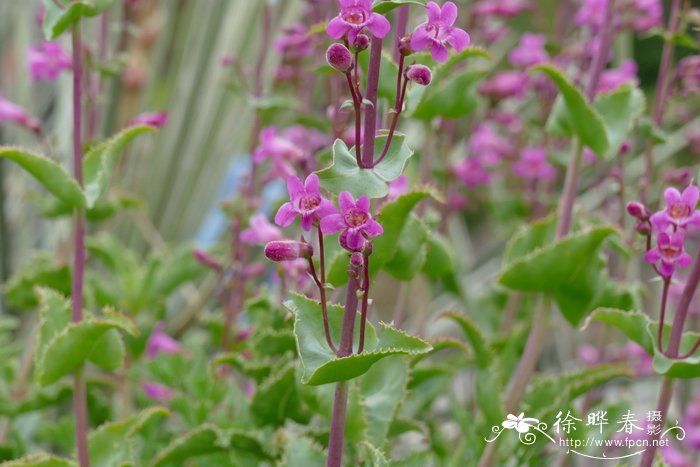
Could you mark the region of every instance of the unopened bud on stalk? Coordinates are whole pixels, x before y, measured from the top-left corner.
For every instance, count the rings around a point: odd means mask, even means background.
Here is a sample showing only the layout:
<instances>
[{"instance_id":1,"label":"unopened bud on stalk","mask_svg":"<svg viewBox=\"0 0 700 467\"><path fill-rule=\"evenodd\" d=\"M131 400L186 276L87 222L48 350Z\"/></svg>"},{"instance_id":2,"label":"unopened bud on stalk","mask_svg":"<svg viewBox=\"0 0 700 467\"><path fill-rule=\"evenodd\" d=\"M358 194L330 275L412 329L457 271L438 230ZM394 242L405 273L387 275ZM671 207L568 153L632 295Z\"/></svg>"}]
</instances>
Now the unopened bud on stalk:
<instances>
[{"instance_id":1,"label":"unopened bud on stalk","mask_svg":"<svg viewBox=\"0 0 700 467\"><path fill-rule=\"evenodd\" d=\"M326 58L328 63L335 69L343 73L349 72L353 67L353 58L349 49L342 44L338 43L334 43L326 50Z\"/></svg>"},{"instance_id":2,"label":"unopened bud on stalk","mask_svg":"<svg viewBox=\"0 0 700 467\"><path fill-rule=\"evenodd\" d=\"M628 214L640 220L647 220L650 214L647 208L640 202L636 201L629 202L626 207Z\"/></svg>"},{"instance_id":3,"label":"unopened bud on stalk","mask_svg":"<svg viewBox=\"0 0 700 467\"><path fill-rule=\"evenodd\" d=\"M287 261L293 261L302 258L307 259L312 257L313 253L313 248L311 244L297 241L273 241L266 244L264 251L266 256L266 257L272 261L278 262Z\"/></svg>"},{"instance_id":4,"label":"unopened bud on stalk","mask_svg":"<svg viewBox=\"0 0 700 467\"><path fill-rule=\"evenodd\" d=\"M370 44L370 40L368 36L364 34L359 34L352 45L356 51L361 52L368 48Z\"/></svg>"},{"instance_id":5,"label":"unopened bud on stalk","mask_svg":"<svg viewBox=\"0 0 700 467\"><path fill-rule=\"evenodd\" d=\"M220 272L222 271L223 267L221 263L213 257L203 250L199 249L194 249L193 254L194 258L201 264L215 271Z\"/></svg>"},{"instance_id":6,"label":"unopened bud on stalk","mask_svg":"<svg viewBox=\"0 0 700 467\"><path fill-rule=\"evenodd\" d=\"M418 64L410 65L406 70L405 75L407 79L416 83L423 86L427 86L431 82L432 78L432 73L430 69L426 66Z\"/></svg>"},{"instance_id":7,"label":"unopened bud on stalk","mask_svg":"<svg viewBox=\"0 0 700 467\"><path fill-rule=\"evenodd\" d=\"M364 262L364 258L362 254L358 252L356 252L351 255L350 262L353 267L359 267L363 266Z\"/></svg>"},{"instance_id":8,"label":"unopened bud on stalk","mask_svg":"<svg viewBox=\"0 0 700 467\"><path fill-rule=\"evenodd\" d=\"M651 229L650 224L646 221L639 221L635 226L635 231L642 235L650 235L651 233Z\"/></svg>"},{"instance_id":9,"label":"unopened bud on stalk","mask_svg":"<svg viewBox=\"0 0 700 467\"><path fill-rule=\"evenodd\" d=\"M411 36L410 34L406 36L399 39L398 48L400 53L404 56L408 56L414 53L414 52L411 48Z\"/></svg>"}]
</instances>

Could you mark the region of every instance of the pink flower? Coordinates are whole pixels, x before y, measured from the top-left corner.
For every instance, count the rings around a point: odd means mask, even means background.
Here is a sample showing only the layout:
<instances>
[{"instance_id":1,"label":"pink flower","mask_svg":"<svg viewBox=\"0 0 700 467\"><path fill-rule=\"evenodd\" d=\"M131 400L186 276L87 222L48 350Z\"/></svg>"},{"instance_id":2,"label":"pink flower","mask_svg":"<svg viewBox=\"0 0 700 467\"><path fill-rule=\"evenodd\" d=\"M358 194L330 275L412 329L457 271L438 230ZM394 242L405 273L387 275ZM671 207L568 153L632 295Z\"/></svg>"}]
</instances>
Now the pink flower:
<instances>
[{"instance_id":1,"label":"pink flower","mask_svg":"<svg viewBox=\"0 0 700 467\"><path fill-rule=\"evenodd\" d=\"M341 239L341 245L352 251L360 251L364 247L365 237L372 238L381 235L384 231L382 227L372 216L369 211L370 205L370 199L366 196L360 196L356 202L349 192L341 192L338 198L338 202L341 209L341 214L336 213L325 217L321 220L321 229L324 234L332 234L342 230Z\"/></svg>"},{"instance_id":2,"label":"pink flower","mask_svg":"<svg viewBox=\"0 0 700 467\"><path fill-rule=\"evenodd\" d=\"M635 61L630 59L622 62L619 68L606 70L602 73L599 82L597 91L600 93L612 92L622 85L627 83L635 85L638 83L637 74L637 65Z\"/></svg>"},{"instance_id":3,"label":"pink flower","mask_svg":"<svg viewBox=\"0 0 700 467\"><path fill-rule=\"evenodd\" d=\"M470 157L479 157L479 162L483 163L483 165L491 167L499 164L503 158L508 156L513 153L514 149L511 143L505 138L495 131L493 127L487 123L482 123L476 127L471 136L467 147Z\"/></svg>"},{"instance_id":4,"label":"pink flower","mask_svg":"<svg viewBox=\"0 0 700 467\"><path fill-rule=\"evenodd\" d=\"M389 191L387 197L388 200L392 200L408 192L409 186L409 181L408 176L404 174L392 181L388 183L388 189Z\"/></svg>"},{"instance_id":5,"label":"pink flower","mask_svg":"<svg viewBox=\"0 0 700 467\"><path fill-rule=\"evenodd\" d=\"M686 96L690 94L700 94L700 54L683 58L678 65L676 74L678 83L679 92L682 96Z\"/></svg>"},{"instance_id":6,"label":"pink flower","mask_svg":"<svg viewBox=\"0 0 700 467\"><path fill-rule=\"evenodd\" d=\"M676 232L670 234L663 232L658 235L657 246L645 253L644 258L649 264L655 264L660 261L661 262L659 271L663 277L668 278L672 276L676 266L683 268L691 264L692 258L684 251L684 236L682 232Z\"/></svg>"},{"instance_id":7,"label":"pink flower","mask_svg":"<svg viewBox=\"0 0 700 467\"><path fill-rule=\"evenodd\" d=\"M470 37L467 32L459 28L453 26L457 18L458 12L457 6L452 2L446 2L442 8L432 1L429 1L426 6L428 20L416 27L411 37L411 49L415 51L421 51L430 48L432 57L436 62L443 62L447 60L448 56L447 43L451 46L458 52L464 50L470 43Z\"/></svg>"},{"instance_id":8,"label":"pink flower","mask_svg":"<svg viewBox=\"0 0 700 467\"><path fill-rule=\"evenodd\" d=\"M283 237L281 230L267 220L266 216L262 214L257 214L253 216L249 220L250 227L242 231L239 237L241 242L254 245L260 245L268 242L282 239Z\"/></svg>"},{"instance_id":9,"label":"pink flower","mask_svg":"<svg viewBox=\"0 0 700 467\"><path fill-rule=\"evenodd\" d=\"M527 90L529 81L526 73L521 71L502 71L494 75L480 86L479 91L484 95L496 100L499 100L511 97L522 97Z\"/></svg>"},{"instance_id":10,"label":"pink flower","mask_svg":"<svg viewBox=\"0 0 700 467\"><path fill-rule=\"evenodd\" d=\"M347 35L348 41L352 44L363 29L367 28L373 36L382 39L387 36L390 30L390 23L385 17L377 13L372 12L372 0L339 0L341 7L339 15L332 19L327 26L327 34L335 40L337 40Z\"/></svg>"},{"instance_id":11,"label":"pink flower","mask_svg":"<svg viewBox=\"0 0 700 467\"><path fill-rule=\"evenodd\" d=\"M575 16L575 21L578 26L588 26L592 29L597 30L602 26L604 21L607 7L607 0L584 0L581 5Z\"/></svg>"},{"instance_id":12,"label":"pink flower","mask_svg":"<svg viewBox=\"0 0 700 467\"><path fill-rule=\"evenodd\" d=\"M276 51L289 60L296 60L310 55L313 51L313 46L311 37L306 27L302 24L297 23L286 27L283 32L277 40L274 45Z\"/></svg>"},{"instance_id":13,"label":"pink flower","mask_svg":"<svg viewBox=\"0 0 700 467\"><path fill-rule=\"evenodd\" d=\"M174 398L176 394L174 390L166 386L156 383L146 382L142 382L142 388L145 394L148 398L156 401L162 403L166 402Z\"/></svg>"},{"instance_id":14,"label":"pink flower","mask_svg":"<svg viewBox=\"0 0 700 467\"><path fill-rule=\"evenodd\" d=\"M302 229L306 231L310 230L313 223L337 212L335 206L329 201L320 195L320 182L317 174L310 174L303 184L299 178L295 176L289 177L287 183L288 193L290 197L290 201L283 204L279 209L275 217L275 223L281 227L285 227L289 226L297 215L302 216L301 225Z\"/></svg>"},{"instance_id":15,"label":"pink flower","mask_svg":"<svg viewBox=\"0 0 700 467\"><path fill-rule=\"evenodd\" d=\"M41 122L36 118L31 116L21 107L5 99L0 94L0 124L6 122L10 122L34 132L41 132Z\"/></svg>"},{"instance_id":16,"label":"pink flower","mask_svg":"<svg viewBox=\"0 0 700 467\"><path fill-rule=\"evenodd\" d=\"M530 67L548 61L549 56L544 47L546 40L545 36L537 34L526 33L521 36L520 44L509 53L508 57L511 64L515 66L526 67Z\"/></svg>"},{"instance_id":17,"label":"pink flower","mask_svg":"<svg viewBox=\"0 0 700 467\"><path fill-rule=\"evenodd\" d=\"M148 125L160 128L166 124L168 120L168 114L165 112L157 112L153 113L144 113L140 114L130 121L129 126L138 125Z\"/></svg>"},{"instance_id":18,"label":"pink flower","mask_svg":"<svg viewBox=\"0 0 700 467\"><path fill-rule=\"evenodd\" d=\"M281 159L296 162L303 160L305 155L303 150L288 139L278 135L276 127L268 127L263 129L260 135L261 141L261 145L256 148L253 153L253 160L255 164L261 164L265 159L269 159L276 161Z\"/></svg>"},{"instance_id":19,"label":"pink flower","mask_svg":"<svg viewBox=\"0 0 700 467\"><path fill-rule=\"evenodd\" d=\"M485 169L479 157L474 157L466 159L452 167L453 174L464 183L467 187L471 188L490 183L492 179L492 174Z\"/></svg>"},{"instance_id":20,"label":"pink flower","mask_svg":"<svg viewBox=\"0 0 700 467\"><path fill-rule=\"evenodd\" d=\"M474 5L473 14L476 16L512 17L517 15L528 7L528 3L527 0L484 0Z\"/></svg>"},{"instance_id":21,"label":"pink flower","mask_svg":"<svg viewBox=\"0 0 700 467\"><path fill-rule=\"evenodd\" d=\"M656 213L651 216L650 220L653 226L659 231L664 231L670 225L679 228L685 229L689 223L696 228L700 222L700 211L695 210L700 196L700 191L696 185L690 185L684 189L682 195L676 188L667 188L664 192L664 198L666 206L663 210Z\"/></svg>"},{"instance_id":22,"label":"pink flower","mask_svg":"<svg viewBox=\"0 0 700 467\"><path fill-rule=\"evenodd\" d=\"M512 165L512 169L513 173L527 180L541 180L545 181L554 179L557 174L556 169L548 162L545 148L525 148L521 154L521 159Z\"/></svg>"},{"instance_id":23,"label":"pink flower","mask_svg":"<svg viewBox=\"0 0 700 467\"><path fill-rule=\"evenodd\" d=\"M146 347L147 358L154 359L159 353L163 353L169 355L177 353L182 350L181 344L174 339L163 332L164 326L164 322L158 322L148 340Z\"/></svg>"},{"instance_id":24,"label":"pink flower","mask_svg":"<svg viewBox=\"0 0 700 467\"><path fill-rule=\"evenodd\" d=\"M660 0L630 0L628 4L623 6L625 12L629 13L631 17L629 21L631 28L638 32L645 32L655 27L661 26L663 22L663 7Z\"/></svg>"},{"instance_id":25,"label":"pink flower","mask_svg":"<svg viewBox=\"0 0 700 467\"><path fill-rule=\"evenodd\" d=\"M44 42L34 47L29 47L27 55L28 63L31 75L34 80L56 80L61 71L71 69L72 63L70 55L64 51L63 47L58 42Z\"/></svg>"}]
</instances>

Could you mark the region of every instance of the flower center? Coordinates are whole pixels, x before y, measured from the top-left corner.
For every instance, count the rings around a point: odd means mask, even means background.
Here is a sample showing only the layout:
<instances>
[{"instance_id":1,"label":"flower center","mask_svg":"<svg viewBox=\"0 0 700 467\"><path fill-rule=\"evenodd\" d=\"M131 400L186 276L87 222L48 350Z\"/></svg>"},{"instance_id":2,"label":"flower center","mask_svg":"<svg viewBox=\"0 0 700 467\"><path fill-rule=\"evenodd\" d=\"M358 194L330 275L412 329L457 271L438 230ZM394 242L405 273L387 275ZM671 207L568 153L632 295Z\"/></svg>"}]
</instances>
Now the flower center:
<instances>
[{"instance_id":1,"label":"flower center","mask_svg":"<svg viewBox=\"0 0 700 467\"><path fill-rule=\"evenodd\" d=\"M664 257L668 259L672 259L678 256L679 250L677 247L669 245L663 247L659 247L659 251L663 254Z\"/></svg>"},{"instance_id":2,"label":"flower center","mask_svg":"<svg viewBox=\"0 0 700 467\"><path fill-rule=\"evenodd\" d=\"M350 227L359 227L365 224L369 217L367 213L361 210L356 208L352 208L344 215L344 219L346 224Z\"/></svg>"},{"instance_id":3,"label":"flower center","mask_svg":"<svg viewBox=\"0 0 700 467\"><path fill-rule=\"evenodd\" d=\"M307 193L302 196L299 201L299 209L303 211L308 212L315 210L320 204L321 200L320 196L315 194L309 194Z\"/></svg>"},{"instance_id":4,"label":"flower center","mask_svg":"<svg viewBox=\"0 0 700 467\"><path fill-rule=\"evenodd\" d=\"M691 210L689 206L685 204L678 203L673 205L669 210L670 216L677 219L689 216Z\"/></svg>"},{"instance_id":5,"label":"flower center","mask_svg":"<svg viewBox=\"0 0 700 467\"><path fill-rule=\"evenodd\" d=\"M360 26L366 22L366 14L364 10L360 7L351 7L342 13L342 17L345 22Z\"/></svg>"}]
</instances>

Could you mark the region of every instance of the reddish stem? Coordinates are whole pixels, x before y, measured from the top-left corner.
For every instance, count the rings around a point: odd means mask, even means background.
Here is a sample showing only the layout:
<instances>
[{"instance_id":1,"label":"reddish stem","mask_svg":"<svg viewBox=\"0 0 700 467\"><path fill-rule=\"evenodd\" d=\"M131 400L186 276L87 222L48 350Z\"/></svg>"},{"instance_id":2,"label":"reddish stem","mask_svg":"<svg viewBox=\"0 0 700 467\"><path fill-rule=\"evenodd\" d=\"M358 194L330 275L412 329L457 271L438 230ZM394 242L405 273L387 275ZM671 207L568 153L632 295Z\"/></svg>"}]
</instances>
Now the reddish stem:
<instances>
[{"instance_id":1,"label":"reddish stem","mask_svg":"<svg viewBox=\"0 0 700 467\"><path fill-rule=\"evenodd\" d=\"M366 253L364 256L362 291L363 293L361 307L361 317L360 332L358 348L358 354L362 353L364 349L365 337L365 332L368 314L368 301L370 280L369 277L369 259L370 253Z\"/></svg>"},{"instance_id":2,"label":"reddish stem","mask_svg":"<svg viewBox=\"0 0 700 467\"><path fill-rule=\"evenodd\" d=\"M369 168L373 167L377 121L377 101L379 78L381 64L382 50L382 39L373 36L371 43L370 59L369 64L367 80L367 87L365 95L365 99L371 103L366 106L363 144L364 148L362 160L362 168Z\"/></svg>"},{"instance_id":3,"label":"reddish stem","mask_svg":"<svg viewBox=\"0 0 700 467\"><path fill-rule=\"evenodd\" d=\"M73 173L76 181L82 188L83 184L82 127L82 84L83 70L80 21L72 28L73 85ZM71 307L72 311L71 322L76 323L81 322L83 318L83 295L85 260L85 211L81 209L74 214L74 250L71 293ZM75 423L76 449L80 467L89 467L87 402L86 387L82 374L82 367L74 373L74 387L73 396Z\"/></svg>"},{"instance_id":4,"label":"reddish stem","mask_svg":"<svg viewBox=\"0 0 700 467\"><path fill-rule=\"evenodd\" d=\"M663 353L663 333L666 310L667 301L670 282L670 278L663 277L663 286L659 321L659 325L657 335L657 344L659 351Z\"/></svg>"}]
</instances>

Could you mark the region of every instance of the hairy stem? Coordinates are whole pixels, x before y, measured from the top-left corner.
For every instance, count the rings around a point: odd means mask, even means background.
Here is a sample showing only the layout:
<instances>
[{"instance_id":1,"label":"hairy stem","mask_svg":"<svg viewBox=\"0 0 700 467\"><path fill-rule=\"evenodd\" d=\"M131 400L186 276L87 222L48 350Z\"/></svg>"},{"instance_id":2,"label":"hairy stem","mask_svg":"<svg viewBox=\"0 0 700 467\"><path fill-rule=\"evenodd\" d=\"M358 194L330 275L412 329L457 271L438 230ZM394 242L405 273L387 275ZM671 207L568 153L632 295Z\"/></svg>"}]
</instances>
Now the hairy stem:
<instances>
[{"instance_id":1,"label":"hairy stem","mask_svg":"<svg viewBox=\"0 0 700 467\"><path fill-rule=\"evenodd\" d=\"M76 181L82 188L83 184L82 125L82 82L83 72L80 21L72 28L73 83L73 173ZM74 249L71 292L71 298L72 322L76 323L83 320L83 293L85 262L85 214L84 210L78 210L74 215ZM89 467L88 442L87 438L88 430L86 387L82 373L82 369L78 369L74 376L74 389L73 396L75 423L76 449L80 467Z\"/></svg>"},{"instance_id":2,"label":"hairy stem","mask_svg":"<svg viewBox=\"0 0 700 467\"><path fill-rule=\"evenodd\" d=\"M659 325L657 335L657 344L659 351L663 352L663 332L665 319L666 309L668 294L670 283L670 278L664 278L663 282L663 286L659 318Z\"/></svg>"},{"instance_id":3,"label":"hairy stem","mask_svg":"<svg viewBox=\"0 0 700 467\"><path fill-rule=\"evenodd\" d=\"M364 260L362 290L361 315L360 332L358 347L358 354L363 352L365 339L365 331L368 313L368 302L370 281L369 274L369 254L364 254Z\"/></svg>"},{"instance_id":4,"label":"hairy stem","mask_svg":"<svg viewBox=\"0 0 700 467\"><path fill-rule=\"evenodd\" d=\"M374 149L377 127L377 99L382 53L382 39L373 36L371 43L370 59L369 64L367 80L367 87L364 98L370 102L365 107L365 117L363 138L363 144L364 148L362 160L362 168L372 168L374 159Z\"/></svg>"},{"instance_id":5,"label":"hairy stem","mask_svg":"<svg viewBox=\"0 0 700 467\"><path fill-rule=\"evenodd\" d=\"M395 133L399 117L403 109L403 105L408 82L408 79L404 79L402 85L402 81L404 62L404 58L402 54L399 62L399 66L397 82L396 101L392 119L387 139L382 152L379 158L372 163L374 167L384 159L388 152L394 135Z\"/></svg>"}]
</instances>

